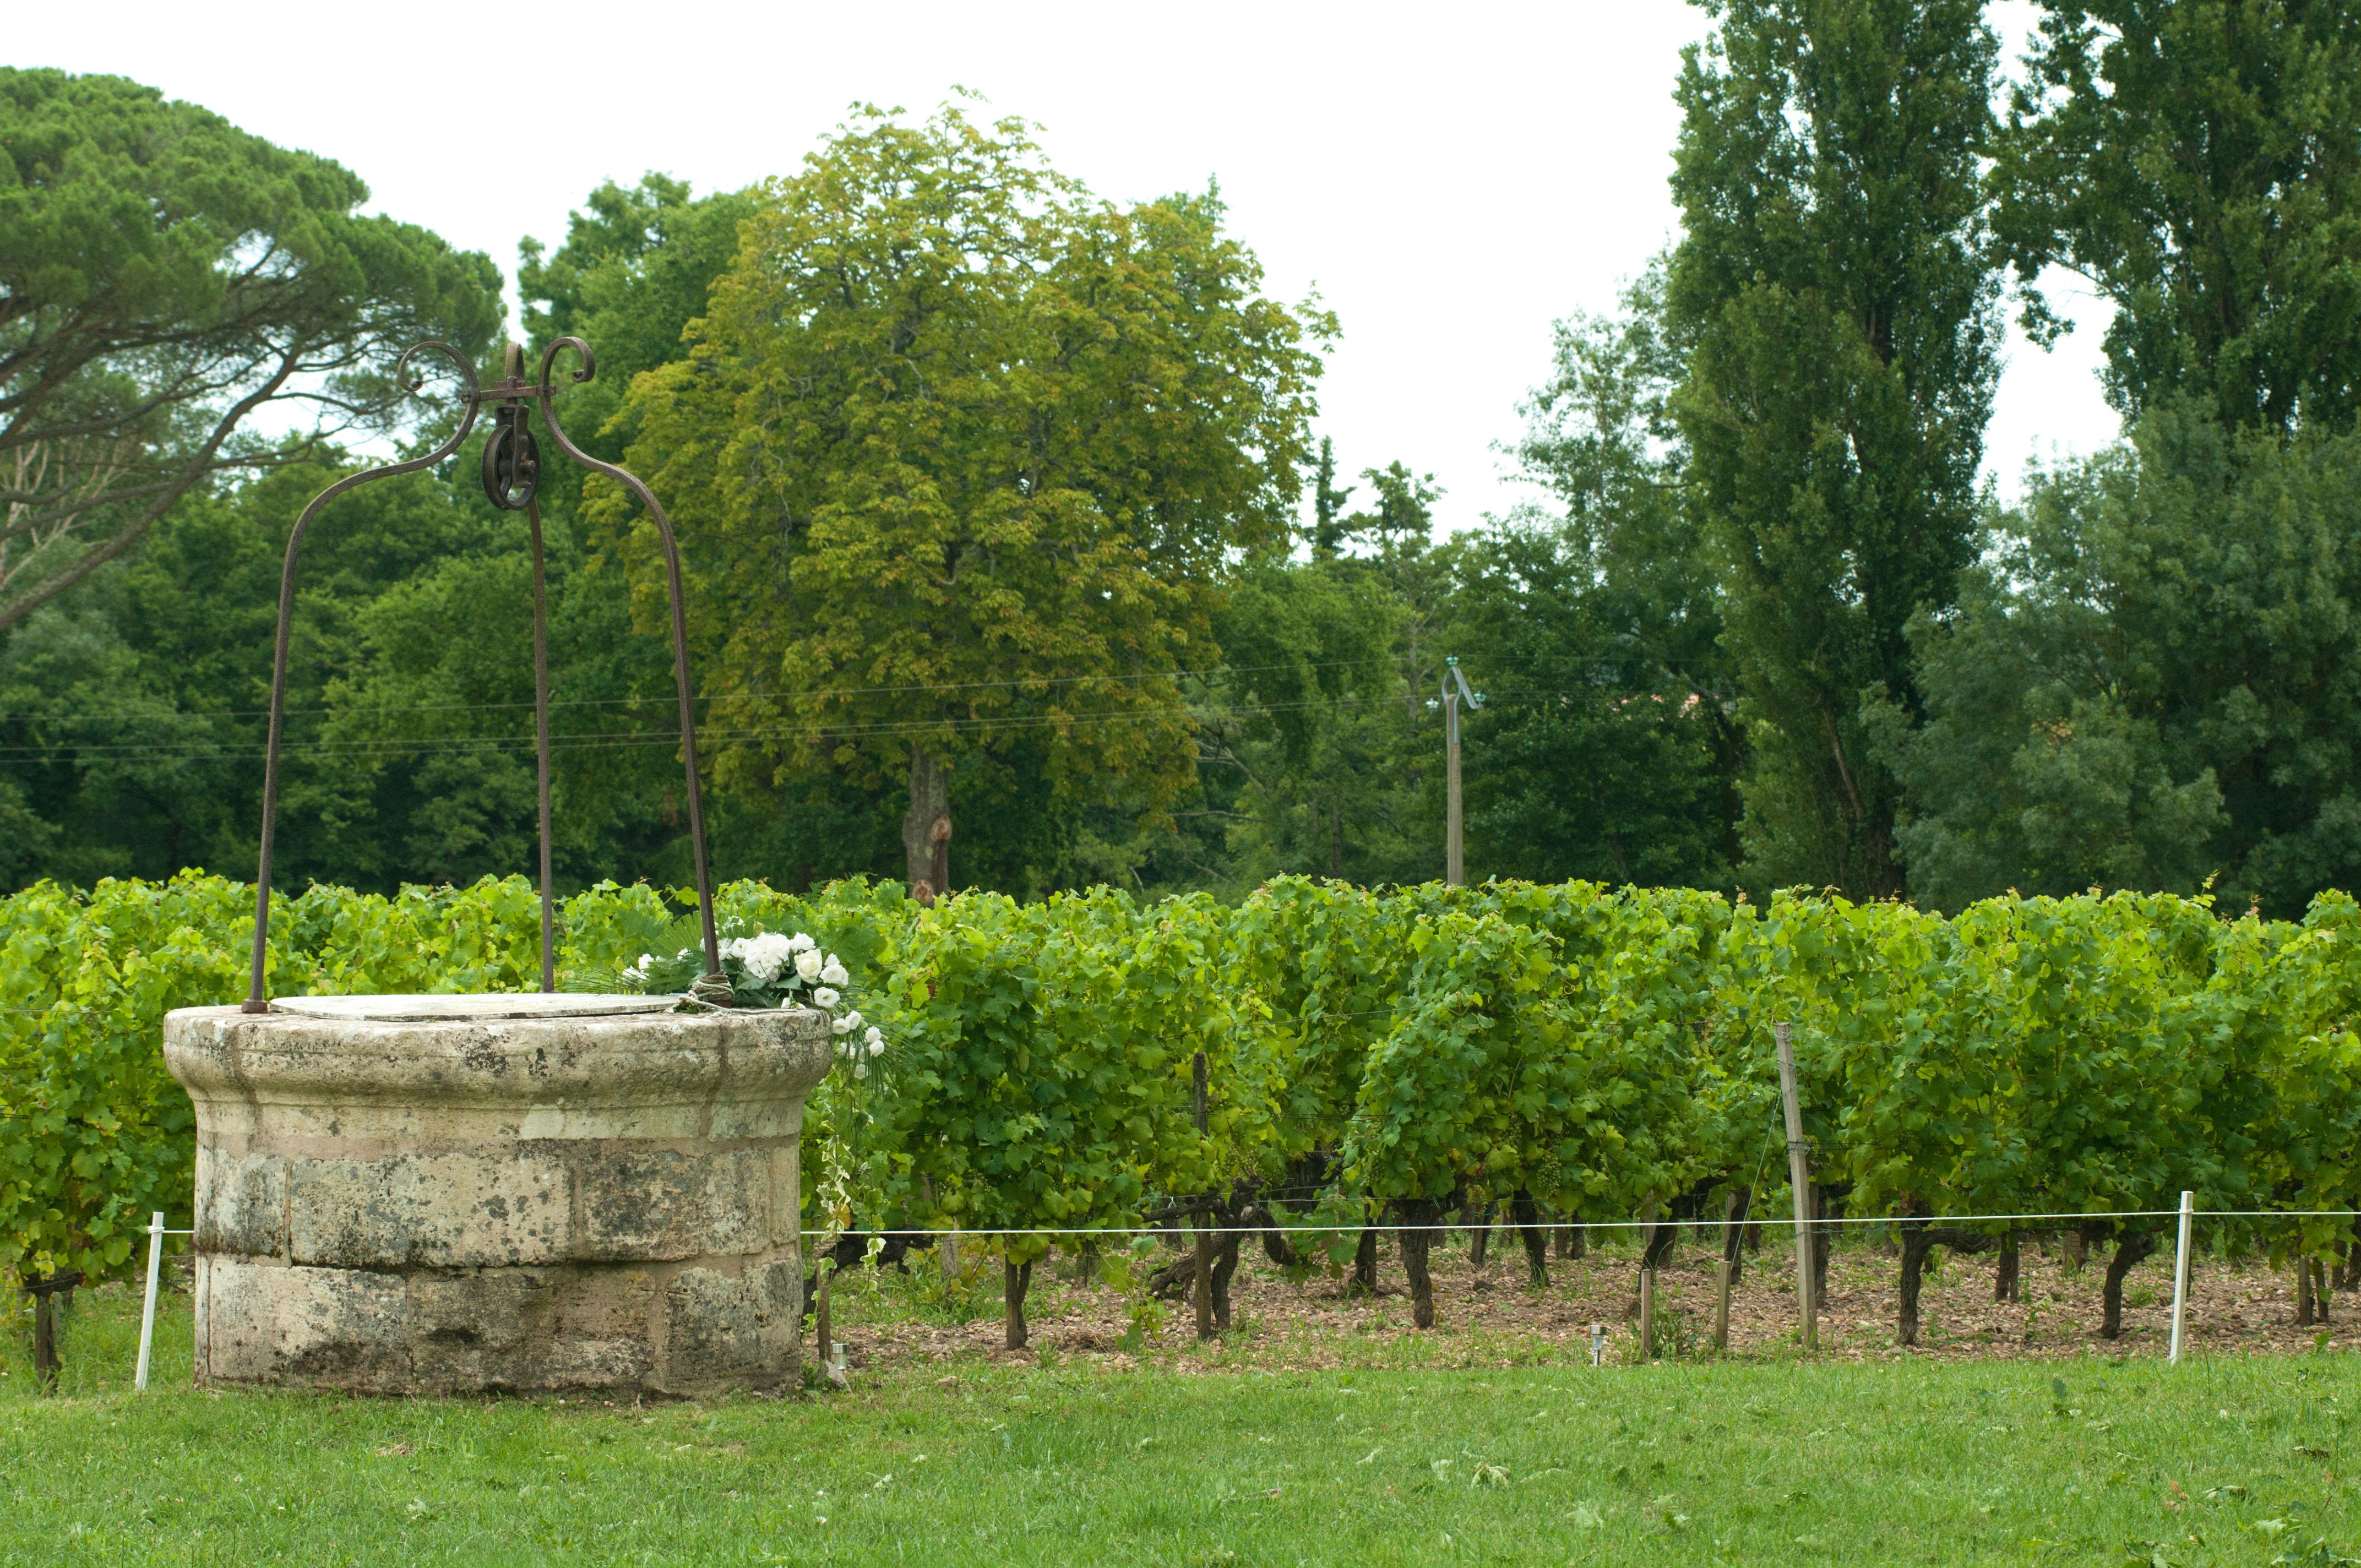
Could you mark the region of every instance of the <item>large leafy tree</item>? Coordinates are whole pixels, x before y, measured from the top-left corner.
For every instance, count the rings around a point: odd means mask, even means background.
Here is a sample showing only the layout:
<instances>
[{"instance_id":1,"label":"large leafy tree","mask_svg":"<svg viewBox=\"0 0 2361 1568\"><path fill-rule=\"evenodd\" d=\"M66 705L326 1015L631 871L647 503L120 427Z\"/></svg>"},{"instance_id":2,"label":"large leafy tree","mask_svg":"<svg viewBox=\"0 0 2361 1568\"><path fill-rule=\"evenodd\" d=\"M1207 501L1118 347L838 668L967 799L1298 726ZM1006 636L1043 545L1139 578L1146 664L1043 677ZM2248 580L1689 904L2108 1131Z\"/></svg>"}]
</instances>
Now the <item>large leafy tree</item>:
<instances>
[{"instance_id":1,"label":"large leafy tree","mask_svg":"<svg viewBox=\"0 0 2361 1568\"><path fill-rule=\"evenodd\" d=\"M1978 164L1988 144L1995 41L1972 0L1732 0L1709 5L1719 27L1686 55L1676 94L1685 114L1672 184L1686 226L1667 269L1666 321L1687 368L1672 403L1689 450L1690 501L1724 559L1723 635L1752 727L1744 830L1751 879L1898 892L1904 876L1893 832L1897 788L1865 747L1859 712L1863 691L1883 685L1908 712L1917 707L1903 628L1917 608L1949 602L1953 575L1972 558L1976 476L1996 368L1996 279L1984 256L1984 195Z\"/></svg>"},{"instance_id":2,"label":"large leafy tree","mask_svg":"<svg viewBox=\"0 0 2361 1568\"><path fill-rule=\"evenodd\" d=\"M1189 784L1194 762L1179 677L1217 660L1209 628L1230 552L1283 538L1297 498L1317 345L1332 325L1263 299L1258 264L1224 229L1213 193L1117 208L1052 170L1019 121L981 126L950 107L920 126L866 110L790 177L770 182L682 357L635 386L633 463L671 499L686 537L707 684L723 688L731 722L715 734L716 771L741 789L770 789L796 771L837 767L862 779L907 780L903 846L912 880L929 874L955 781L1032 769L1054 798L1089 799L1120 779L1151 817Z\"/></svg>"},{"instance_id":3,"label":"large leafy tree","mask_svg":"<svg viewBox=\"0 0 2361 1568\"><path fill-rule=\"evenodd\" d=\"M1491 699L1471 720L1468 784L1475 864L1506 876L1727 886L1736 865L1737 778L1745 753L1721 632L1719 576L1679 503L1685 453L1668 405L1683 365L1662 330L1662 269L1653 268L1626 292L1622 313L1574 316L1557 324L1554 374L1526 406L1527 432L1515 449L1525 477L1545 489L1547 506L1525 508L1477 536L1463 554L1455 626Z\"/></svg>"},{"instance_id":4,"label":"large leafy tree","mask_svg":"<svg viewBox=\"0 0 2361 1568\"><path fill-rule=\"evenodd\" d=\"M311 439L384 430L403 413L403 393L390 374L395 356L420 337L442 337L472 353L489 338L499 318L499 276L485 257L455 251L427 230L357 212L368 194L360 179L327 159L276 147L206 112L122 78L0 69L0 632L132 548L174 504L222 476L271 461L302 438L267 444L248 433L278 405L302 401L316 413Z\"/></svg>"},{"instance_id":5,"label":"large leafy tree","mask_svg":"<svg viewBox=\"0 0 2361 1568\"><path fill-rule=\"evenodd\" d=\"M1916 892L1948 907L2012 888L2064 894L2092 886L2192 892L2213 877L2232 898L2292 917L2321 890L2361 880L2361 663L2355 658L2361 587L2361 435L2230 433L2200 405L2151 412L2129 447L2042 475L1997 536L1990 560L1964 576L1957 610L1912 628L1930 719L1912 729L1889 714L1888 755L1910 789L1913 808L1902 831Z\"/></svg>"},{"instance_id":6,"label":"large leafy tree","mask_svg":"<svg viewBox=\"0 0 2361 1568\"><path fill-rule=\"evenodd\" d=\"M1927 722L1915 730L1890 713L1886 753L1910 784L1908 846L1914 888L1949 905L2013 886L2065 893L2089 886L2192 890L2212 876L2235 898L2295 915L2315 892L2361 877L2361 806L2349 785L2361 753L2350 672L2356 662L2355 416L2361 411L2361 219L2354 209L2361 155L2361 19L2336 5L2100 2L2050 5L1999 150L1998 229L2026 279L2053 262L2079 271L2116 306L2106 341L2108 396L2136 425L2125 448L2037 477L2021 509L1998 518L1990 561L1964 576L1959 611L1913 629Z\"/></svg>"},{"instance_id":7,"label":"large leafy tree","mask_svg":"<svg viewBox=\"0 0 2361 1568\"><path fill-rule=\"evenodd\" d=\"M2009 126L1998 143L2001 202L1995 224L2027 281L2050 262L2077 270L2116 307L2106 335L2108 395L2131 417L2178 393L2197 400L2230 426L2349 425L2361 407L2361 13L2340 0L2048 0L2027 81L2015 91ZM2036 297L2035 324L2057 328Z\"/></svg>"}]
</instances>

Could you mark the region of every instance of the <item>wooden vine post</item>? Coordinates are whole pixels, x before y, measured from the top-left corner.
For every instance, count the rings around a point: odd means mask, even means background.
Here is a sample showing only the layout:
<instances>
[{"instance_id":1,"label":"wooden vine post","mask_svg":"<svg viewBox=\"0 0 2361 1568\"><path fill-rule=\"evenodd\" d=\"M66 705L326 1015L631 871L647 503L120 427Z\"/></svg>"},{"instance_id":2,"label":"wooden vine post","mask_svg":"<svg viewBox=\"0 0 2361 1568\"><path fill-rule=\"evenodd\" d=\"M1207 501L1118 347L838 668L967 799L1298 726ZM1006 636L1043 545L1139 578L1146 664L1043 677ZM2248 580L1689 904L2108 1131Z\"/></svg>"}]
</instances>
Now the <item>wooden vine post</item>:
<instances>
[{"instance_id":1,"label":"wooden vine post","mask_svg":"<svg viewBox=\"0 0 2361 1568\"><path fill-rule=\"evenodd\" d=\"M1193 1212L1194 1247L1192 1294L1197 1336L1202 1343L1213 1336L1212 1275L1213 1251L1209 1206L1201 1206ZM1209 1127L1207 1067L1204 1052L1198 1051L1193 1060L1193 1097L1194 1124L1202 1141Z\"/></svg>"},{"instance_id":2,"label":"wooden vine post","mask_svg":"<svg viewBox=\"0 0 2361 1568\"><path fill-rule=\"evenodd\" d=\"M1784 1022L1773 1024L1792 1184L1795 1195L1796 1278L1800 1343L1806 1350L1817 1349L1817 1311L1812 1261L1813 1192L1807 1147L1803 1134L1791 1025Z\"/></svg>"}]
</instances>

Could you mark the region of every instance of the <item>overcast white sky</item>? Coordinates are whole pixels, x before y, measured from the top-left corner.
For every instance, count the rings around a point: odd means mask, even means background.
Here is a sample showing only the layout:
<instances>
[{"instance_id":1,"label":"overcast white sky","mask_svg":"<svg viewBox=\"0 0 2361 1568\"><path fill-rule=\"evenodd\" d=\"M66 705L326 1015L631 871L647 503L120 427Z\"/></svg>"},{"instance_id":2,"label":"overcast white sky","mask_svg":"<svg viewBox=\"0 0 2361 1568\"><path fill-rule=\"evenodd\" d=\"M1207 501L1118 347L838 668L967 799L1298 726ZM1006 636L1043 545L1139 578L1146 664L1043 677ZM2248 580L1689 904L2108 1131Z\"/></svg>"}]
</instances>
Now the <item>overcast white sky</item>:
<instances>
[{"instance_id":1,"label":"overcast white sky","mask_svg":"<svg viewBox=\"0 0 2361 1568\"><path fill-rule=\"evenodd\" d=\"M1463 528L1520 499L1493 447L1519 430L1518 400L1546 372L1554 318L1611 308L1618 287L1669 239L1677 220L1664 185L1678 119L1670 97L1681 47L1702 34L1703 15L1679 0L1426 5L1194 4L752 5L707 0L484 8L135 1L104 8L27 5L6 27L7 63L123 73L215 110L253 133L337 159L369 181L379 207L513 268L521 235L562 241L567 214L598 181L659 169L710 190L789 170L855 100L929 110L960 83L1041 125L1052 159L1109 199L1141 199L1219 179L1236 233L1262 257L1273 292L1291 301L1315 286L1345 329L1322 388L1322 424L1348 472L1398 458L1437 476L1444 526ZM2092 450L2117 433L2093 379L2099 315L2052 356L2015 342L1987 450L2006 494L2027 455ZM2008 0L1994 11L2014 56L2032 6Z\"/></svg>"}]
</instances>

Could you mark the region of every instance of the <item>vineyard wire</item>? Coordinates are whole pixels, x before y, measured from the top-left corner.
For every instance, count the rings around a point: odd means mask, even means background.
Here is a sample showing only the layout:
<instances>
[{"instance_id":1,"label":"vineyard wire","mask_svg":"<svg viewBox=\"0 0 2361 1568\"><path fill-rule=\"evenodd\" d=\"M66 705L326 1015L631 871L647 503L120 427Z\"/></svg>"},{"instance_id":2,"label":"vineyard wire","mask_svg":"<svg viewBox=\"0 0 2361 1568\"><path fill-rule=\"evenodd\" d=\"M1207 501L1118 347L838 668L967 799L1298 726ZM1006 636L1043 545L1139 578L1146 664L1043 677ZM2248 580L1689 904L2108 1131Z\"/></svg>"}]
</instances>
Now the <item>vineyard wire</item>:
<instances>
[{"instance_id":1,"label":"vineyard wire","mask_svg":"<svg viewBox=\"0 0 2361 1568\"><path fill-rule=\"evenodd\" d=\"M1362 1223L1319 1225L1240 1223L1215 1228L1240 1232L1270 1229L1290 1234L1356 1234L1367 1230L1439 1233L1534 1229L1636 1230L1666 1223L1720 1224L1712 1219L1597 1221L1548 1218L1532 1227L1507 1221L1411 1224L1390 1223L1381 1218ZM2103 1211L1927 1216L1849 1216L1813 1219L1814 1225L1863 1225L1907 1223L1934 1226L1979 1223L2045 1222L2097 1219L2177 1218L2181 1211L2177 1208L2147 1211ZM1149 1234L1167 1227L1145 1223L1132 1226L958 1229L961 1237L1038 1236L1104 1236ZM2334 1217L2361 1220L2361 1210L2326 1211L2196 1211L2193 1217L2253 1217L2280 1219ZM915 1226L854 1227L865 1234L911 1234L920 1229ZM1796 1219L1766 1217L1746 1223L1769 1226L1793 1226ZM805 1230L803 1235L820 1236L840 1234L834 1230Z\"/></svg>"}]
</instances>

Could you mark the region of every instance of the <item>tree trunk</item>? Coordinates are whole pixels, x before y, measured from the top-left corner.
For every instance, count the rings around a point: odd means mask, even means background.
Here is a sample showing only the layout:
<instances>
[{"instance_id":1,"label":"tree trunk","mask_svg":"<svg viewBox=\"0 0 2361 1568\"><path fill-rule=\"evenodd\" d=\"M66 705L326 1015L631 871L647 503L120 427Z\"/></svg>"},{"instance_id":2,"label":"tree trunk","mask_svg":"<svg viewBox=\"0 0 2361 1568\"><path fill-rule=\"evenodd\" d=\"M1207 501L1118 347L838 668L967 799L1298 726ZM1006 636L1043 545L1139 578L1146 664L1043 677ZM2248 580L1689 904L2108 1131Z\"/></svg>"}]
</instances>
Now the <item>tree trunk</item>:
<instances>
[{"instance_id":1,"label":"tree trunk","mask_svg":"<svg viewBox=\"0 0 2361 1568\"><path fill-rule=\"evenodd\" d=\"M1348 1294L1360 1293L1375 1295L1377 1291L1378 1235L1375 1228L1365 1228L1361 1233L1356 1254L1352 1275L1348 1283Z\"/></svg>"},{"instance_id":2,"label":"tree trunk","mask_svg":"<svg viewBox=\"0 0 2361 1568\"><path fill-rule=\"evenodd\" d=\"M948 892L948 843L949 832L948 773L938 761L919 744L912 742L909 778L909 803L902 825L908 884L914 891L924 882L935 894ZM939 848L946 883L937 886L932 880L938 871Z\"/></svg>"},{"instance_id":3,"label":"tree trunk","mask_svg":"<svg viewBox=\"0 0 2361 1568\"><path fill-rule=\"evenodd\" d=\"M1672 1261L1678 1237L1678 1223L1651 1223L1642 1231L1644 1244L1642 1266L1649 1269L1660 1268Z\"/></svg>"},{"instance_id":4,"label":"tree trunk","mask_svg":"<svg viewBox=\"0 0 2361 1568\"><path fill-rule=\"evenodd\" d=\"M1660 1222L1652 1219L1642 1231L1643 1245L1639 1272L1641 1340L1644 1356L1653 1356L1656 1351L1653 1315L1654 1285L1658 1269L1672 1258L1678 1239L1678 1221Z\"/></svg>"},{"instance_id":5,"label":"tree trunk","mask_svg":"<svg viewBox=\"0 0 2361 1568\"><path fill-rule=\"evenodd\" d=\"M1480 1269L1486 1265L1490 1237L1490 1225L1497 1212L1497 1205L1488 1201L1479 1212L1472 1204L1461 1210L1461 1223L1474 1225L1469 1256L1472 1267Z\"/></svg>"},{"instance_id":6,"label":"tree trunk","mask_svg":"<svg viewBox=\"0 0 2361 1568\"><path fill-rule=\"evenodd\" d=\"M1823 1222L1834 1219L1842 1210L1842 1192L1833 1192L1817 1183L1812 1183L1813 1225L1812 1231L1813 1300L1824 1309L1828 1298L1827 1282L1835 1227Z\"/></svg>"},{"instance_id":7,"label":"tree trunk","mask_svg":"<svg viewBox=\"0 0 2361 1568\"><path fill-rule=\"evenodd\" d=\"M1266 1256L1273 1265L1284 1268L1296 1266L1298 1260L1290 1242L1283 1232L1273 1226L1266 1226L1259 1232Z\"/></svg>"},{"instance_id":8,"label":"tree trunk","mask_svg":"<svg viewBox=\"0 0 2361 1568\"><path fill-rule=\"evenodd\" d=\"M1005 1347L1013 1351L1026 1348L1028 1336L1023 1308L1033 1266L1030 1261L1021 1264L1005 1261Z\"/></svg>"},{"instance_id":9,"label":"tree trunk","mask_svg":"<svg viewBox=\"0 0 2361 1568\"><path fill-rule=\"evenodd\" d=\"M1744 1224L1751 1202L1751 1187L1734 1187L1729 1198L1721 1239L1721 1262L1718 1276L1713 1340L1718 1349L1728 1349L1729 1316L1732 1292L1741 1275Z\"/></svg>"},{"instance_id":10,"label":"tree trunk","mask_svg":"<svg viewBox=\"0 0 2361 1568\"><path fill-rule=\"evenodd\" d=\"M2110 1340L2120 1338L2123 1283L2129 1271L2158 1250L2158 1238L2153 1232L2141 1231L2125 1234L2120 1240L2106 1270L2104 1284L2102 1337Z\"/></svg>"},{"instance_id":11,"label":"tree trunk","mask_svg":"<svg viewBox=\"0 0 2361 1568\"><path fill-rule=\"evenodd\" d=\"M2330 1309L2331 1290L2326 1266L2315 1258L2312 1263L2316 1321L2325 1325L2330 1320Z\"/></svg>"},{"instance_id":12,"label":"tree trunk","mask_svg":"<svg viewBox=\"0 0 2361 1568\"><path fill-rule=\"evenodd\" d=\"M2294 1260L2295 1321L2298 1327L2308 1327L2313 1324L2315 1317L2310 1259L2300 1253Z\"/></svg>"},{"instance_id":13,"label":"tree trunk","mask_svg":"<svg viewBox=\"0 0 2361 1568\"><path fill-rule=\"evenodd\" d=\"M1901 1257L1896 1342L1903 1346L1916 1346L1920 1323L1919 1304L1925 1262L1936 1243L1929 1228L1923 1223L1899 1222L1889 1232L1898 1228Z\"/></svg>"},{"instance_id":14,"label":"tree trunk","mask_svg":"<svg viewBox=\"0 0 2361 1568\"><path fill-rule=\"evenodd\" d=\"M2015 1302L2019 1296L2020 1255L2018 1233L2013 1229L2005 1232L2001 1241L2000 1256L1995 1275L1994 1298L1996 1302Z\"/></svg>"},{"instance_id":15,"label":"tree trunk","mask_svg":"<svg viewBox=\"0 0 2361 1568\"><path fill-rule=\"evenodd\" d=\"M1199 1210L1192 1216L1191 1282L1191 1296L1197 1336L1201 1342L1210 1338L1214 1331L1212 1278L1213 1265L1213 1243L1210 1211Z\"/></svg>"},{"instance_id":16,"label":"tree trunk","mask_svg":"<svg viewBox=\"0 0 2361 1568\"><path fill-rule=\"evenodd\" d=\"M53 1389L57 1382L60 1365L56 1345L53 1298L49 1292L34 1295L33 1365L38 1388L46 1391Z\"/></svg>"},{"instance_id":17,"label":"tree trunk","mask_svg":"<svg viewBox=\"0 0 2361 1568\"><path fill-rule=\"evenodd\" d=\"M1538 1208L1529 1192L1521 1189L1512 1195L1510 1215L1519 1227L1519 1233L1528 1259L1530 1285L1534 1288L1547 1288L1547 1237L1541 1226Z\"/></svg>"},{"instance_id":18,"label":"tree trunk","mask_svg":"<svg viewBox=\"0 0 2361 1568\"><path fill-rule=\"evenodd\" d=\"M1430 1201L1412 1201L1399 1206L1402 1225L1398 1234L1398 1243L1411 1291L1414 1324L1422 1331L1433 1328L1434 1320L1433 1280L1429 1269L1429 1252L1435 1231L1430 1228L1441 1220L1444 1212L1442 1206Z\"/></svg>"},{"instance_id":19,"label":"tree trunk","mask_svg":"<svg viewBox=\"0 0 2361 1568\"><path fill-rule=\"evenodd\" d=\"M1221 1233L1217 1252L1211 1272L1213 1325L1216 1332L1227 1332L1231 1324L1231 1307L1230 1286L1238 1263L1243 1233L1234 1228Z\"/></svg>"}]
</instances>

